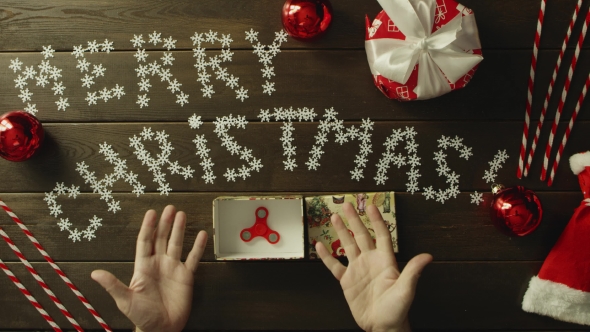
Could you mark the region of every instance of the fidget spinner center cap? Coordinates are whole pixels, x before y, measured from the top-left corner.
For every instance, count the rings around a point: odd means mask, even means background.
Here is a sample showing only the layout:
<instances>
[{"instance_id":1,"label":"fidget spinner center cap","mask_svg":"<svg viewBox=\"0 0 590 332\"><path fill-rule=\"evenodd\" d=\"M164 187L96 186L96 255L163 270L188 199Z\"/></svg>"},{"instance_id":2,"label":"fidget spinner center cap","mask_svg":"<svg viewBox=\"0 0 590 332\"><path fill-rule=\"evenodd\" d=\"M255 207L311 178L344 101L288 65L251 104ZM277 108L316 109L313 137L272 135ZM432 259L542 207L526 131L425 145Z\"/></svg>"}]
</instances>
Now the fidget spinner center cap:
<instances>
[{"instance_id":1,"label":"fidget spinner center cap","mask_svg":"<svg viewBox=\"0 0 590 332\"><path fill-rule=\"evenodd\" d=\"M264 237L268 242L272 244L276 244L280 239L279 233L269 228L267 224L268 210L264 207L259 207L255 213L256 220L254 225L248 228L243 229L240 234L241 240L245 242L250 242L253 238L260 237Z\"/></svg>"}]
</instances>

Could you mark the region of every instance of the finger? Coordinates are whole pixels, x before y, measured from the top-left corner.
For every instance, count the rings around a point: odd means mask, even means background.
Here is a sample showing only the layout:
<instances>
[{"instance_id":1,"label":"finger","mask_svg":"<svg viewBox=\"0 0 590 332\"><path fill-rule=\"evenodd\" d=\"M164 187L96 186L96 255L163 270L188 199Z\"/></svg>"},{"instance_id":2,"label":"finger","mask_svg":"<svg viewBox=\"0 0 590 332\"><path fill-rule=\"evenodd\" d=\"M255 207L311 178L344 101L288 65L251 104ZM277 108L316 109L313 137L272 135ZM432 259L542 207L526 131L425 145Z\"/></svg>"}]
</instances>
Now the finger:
<instances>
[{"instance_id":1,"label":"finger","mask_svg":"<svg viewBox=\"0 0 590 332\"><path fill-rule=\"evenodd\" d=\"M393 245L390 232L386 225L380 212L376 205L371 205L367 207L367 214L369 217L371 225L375 232L376 241L376 245L377 249L393 256L393 259L395 263L395 258L393 249ZM397 263L396 266L397 269Z\"/></svg>"},{"instance_id":2,"label":"finger","mask_svg":"<svg viewBox=\"0 0 590 332\"><path fill-rule=\"evenodd\" d=\"M155 232L155 228L157 217L156 211L152 210L148 210L145 215L140 230L137 241L136 248L136 261L141 258L148 257L152 255L154 243L153 238Z\"/></svg>"},{"instance_id":3,"label":"finger","mask_svg":"<svg viewBox=\"0 0 590 332\"><path fill-rule=\"evenodd\" d=\"M183 245L184 235L186 223L186 215L183 211L176 213L174 223L172 227L172 231L168 245L167 255L177 260L180 260Z\"/></svg>"},{"instance_id":4,"label":"finger","mask_svg":"<svg viewBox=\"0 0 590 332\"><path fill-rule=\"evenodd\" d=\"M335 229L343 247L345 251L347 258L351 261L355 259L360 254L360 250L351 234L349 232L346 226L339 215L336 213L331 216L331 221Z\"/></svg>"},{"instance_id":5,"label":"finger","mask_svg":"<svg viewBox=\"0 0 590 332\"><path fill-rule=\"evenodd\" d=\"M102 270L96 270L91 273L91 278L101 285L112 297L115 301L120 311L128 317L129 311L129 306L131 302L131 293L132 291L112 274L110 272Z\"/></svg>"},{"instance_id":6,"label":"finger","mask_svg":"<svg viewBox=\"0 0 590 332\"><path fill-rule=\"evenodd\" d=\"M176 213L175 207L171 205L167 205L161 215L159 223L157 227L155 239L155 254L165 254L166 250L171 227Z\"/></svg>"},{"instance_id":7,"label":"finger","mask_svg":"<svg viewBox=\"0 0 590 332\"><path fill-rule=\"evenodd\" d=\"M346 267L330 254L322 242L318 242L315 247L318 254L325 265L332 273L337 280L340 280L346 271Z\"/></svg>"},{"instance_id":8,"label":"finger","mask_svg":"<svg viewBox=\"0 0 590 332\"><path fill-rule=\"evenodd\" d=\"M196 272L199 262L202 257L204 250L205 250L208 236L206 231L200 231L196 238L192 249L188 255L185 264L186 267L194 273Z\"/></svg>"},{"instance_id":9,"label":"finger","mask_svg":"<svg viewBox=\"0 0 590 332\"><path fill-rule=\"evenodd\" d=\"M375 249L375 246L372 238L363 222L361 220L358 214L352 205L348 202L343 205L343 210L348 221L350 227L354 234L354 238L361 252L364 251Z\"/></svg>"},{"instance_id":10,"label":"finger","mask_svg":"<svg viewBox=\"0 0 590 332\"><path fill-rule=\"evenodd\" d=\"M420 254L411 259L405 267L402 272L396 283L403 289L409 290L412 300L413 298L418 280L425 266L431 262L434 258L429 254Z\"/></svg>"}]
</instances>

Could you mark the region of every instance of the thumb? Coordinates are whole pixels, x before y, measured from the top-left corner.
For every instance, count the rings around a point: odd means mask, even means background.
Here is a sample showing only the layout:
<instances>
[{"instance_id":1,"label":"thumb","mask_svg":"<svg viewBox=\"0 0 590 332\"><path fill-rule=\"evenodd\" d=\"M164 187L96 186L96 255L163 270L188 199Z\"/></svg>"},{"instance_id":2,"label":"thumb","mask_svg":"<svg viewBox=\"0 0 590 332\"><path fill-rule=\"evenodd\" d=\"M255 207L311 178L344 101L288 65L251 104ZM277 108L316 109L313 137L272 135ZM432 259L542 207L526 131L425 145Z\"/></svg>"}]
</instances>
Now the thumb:
<instances>
[{"instance_id":1,"label":"thumb","mask_svg":"<svg viewBox=\"0 0 590 332\"><path fill-rule=\"evenodd\" d=\"M129 288L119 280L115 276L109 272L104 270L96 270L91 273L91 278L101 285L112 297L123 314L128 315L130 300L131 292Z\"/></svg>"},{"instance_id":2,"label":"thumb","mask_svg":"<svg viewBox=\"0 0 590 332\"><path fill-rule=\"evenodd\" d=\"M410 291L413 298L417 284L419 278L425 266L431 262L434 258L429 254L420 254L411 259L406 265L397 281L402 288Z\"/></svg>"}]
</instances>

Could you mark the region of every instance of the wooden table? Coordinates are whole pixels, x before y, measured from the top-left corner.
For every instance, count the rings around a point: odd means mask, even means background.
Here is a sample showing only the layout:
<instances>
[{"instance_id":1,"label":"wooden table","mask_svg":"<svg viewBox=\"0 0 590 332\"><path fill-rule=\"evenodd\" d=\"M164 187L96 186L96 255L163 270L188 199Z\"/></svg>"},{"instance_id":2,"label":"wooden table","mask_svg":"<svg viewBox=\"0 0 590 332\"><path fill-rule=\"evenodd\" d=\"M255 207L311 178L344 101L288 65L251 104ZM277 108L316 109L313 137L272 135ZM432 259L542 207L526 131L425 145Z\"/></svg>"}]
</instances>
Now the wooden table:
<instances>
[{"instance_id":1,"label":"wooden table","mask_svg":"<svg viewBox=\"0 0 590 332\"><path fill-rule=\"evenodd\" d=\"M260 329L357 329L337 282L320 261L216 262L213 255L211 201L221 195L295 193L302 194L396 190L400 252L397 258L404 263L420 252L431 252L436 259L422 275L409 319L416 330L581 330L585 328L522 312L520 304L530 278L536 274L582 197L575 177L564 159L551 189L539 179L542 160L540 151L534 160L529 178L519 181L516 176L531 53L539 0L462 0L476 14L485 59L468 87L429 101L403 103L386 99L373 85L364 50L364 14L374 17L380 9L376 1L333 0L334 22L328 33L316 42L288 41L274 60L276 91L272 96L262 95L260 67L250 43L244 40L244 31L255 28L263 44L269 44L281 27L280 12L284 1L258 0L160 1L62 1L5 0L0 7L0 108L4 111L25 108L13 83L17 75L7 67L16 56L27 66L42 63L42 46L51 45L57 52L51 62L62 69L70 106L65 112L57 111L52 90L28 83L47 136L41 151L32 159L21 164L0 160L2 198L19 215L51 255L112 327L122 329L132 327L106 292L89 277L93 268L109 269L126 283L132 276L135 240L144 210L172 204L187 212L189 220L184 253L200 229L210 232L209 244L198 272L189 330ZM318 171L308 171L305 165L319 123L295 123L298 168L291 172L283 170L280 122L259 123L259 110L290 106L314 108L320 117L325 109L333 106L347 126L369 117L375 124L365 179L358 182L349 179L358 142L341 146L330 140ZM405 192L407 167L389 169L387 184L378 186L373 179L385 139L393 129L415 126L421 161L420 187L445 188L444 179L437 176L432 156L441 135L462 137L475 155L467 162L450 153L448 165L459 174L461 195L442 204ZM523 185L536 191L544 205L542 225L532 235L517 239L504 236L491 225L488 213L491 194L482 176L497 150L506 149L510 157L497 176L504 185ZM162 82L152 78L149 108L140 108L136 101L139 92L135 51L130 41L134 34L143 34L145 40L154 29L177 40L171 71L190 96L190 103L181 108ZM250 98L240 103L233 91L214 80L215 92L212 98L202 98L192 55L190 35L211 30L231 35L234 60L226 66L250 92ZM145 127L167 132L174 147L171 158L196 170L194 179L168 176L173 192L161 197L149 171L134 156L127 140ZM122 180L115 184L114 197L122 202L118 214L107 213L105 205L74 169L83 160L99 177L113 169L99 152L99 143L109 142L147 187L145 196L136 197ZM549 1L538 64L534 110L539 111L575 0ZM107 70L94 87L124 85L127 96L88 107L72 46L106 38L114 42L115 52L85 55L90 62L103 64ZM231 114L248 118L247 130L231 130L237 141L263 160L264 167L245 181L227 182L223 176L225 168L239 166L239 159L228 152L213 131L215 118ZM98 329L99 325L64 285L14 223L6 216L0 218L0 226L7 232L78 321L87 329ZM79 186L83 192L77 199L59 197L65 214L77 227L85 228L91 215L98 214L104 219L93 240L73 243L60 230L42 198L57 182ZM49 329L47 324L6 277L0 277L0 329ZM6 245L0 245L0 255L62 328L71 327ZM217 178L214 184L205 184L193 140L197 132L188 127L187 118L196 112L206 122L199 131L206 135ZM563 157L588 149L590 114L585 104ZM590 66L587 52L583 50L570 95L577 96ZM557 137L561 136L572 113L575 98L569 98ZM485 192L485 205L470 205L470 192ZM146 43L150 59L162 57L162 49ZM540 142L544 146L554 114L550 111ZM219 46L210 47L211 54L219 53ZM147 148L155 154L156 145Z\"/></svg>"}]
</instances>

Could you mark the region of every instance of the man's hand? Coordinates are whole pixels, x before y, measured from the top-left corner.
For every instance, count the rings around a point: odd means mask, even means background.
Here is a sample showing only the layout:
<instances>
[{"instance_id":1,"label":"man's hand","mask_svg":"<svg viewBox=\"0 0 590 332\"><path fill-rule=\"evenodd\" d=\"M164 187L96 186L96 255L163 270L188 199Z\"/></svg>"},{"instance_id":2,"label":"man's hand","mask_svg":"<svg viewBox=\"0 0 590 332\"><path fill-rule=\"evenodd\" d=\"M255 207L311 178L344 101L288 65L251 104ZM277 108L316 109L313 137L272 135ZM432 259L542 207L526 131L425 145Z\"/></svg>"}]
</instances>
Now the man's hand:
<instances>
[{"instance_id":1,"label":"man's hand","mask_svg":"<svg viewBox=\"0 0 590 332\"><path fill-rule=\"evenodd\" d=\"M340 282L345 296L357 324L366 331L410 331L408 319L408 313L413 300L419 275L426 265L432 261L432 256L428 254L421 254L410 260L401 274L394 255L390 233L377 207L373 205L368 206L366 210L376 235L376 246L367 229L350 203L345 203L343 209L354 235L353 239L339 215L334 214L331 219L343 246L349 261L348 268L341 264L336 258L332 257L324 245L319 241L315 247L323 262Z\"/></svg>"},{"instance_id":2,"label":"man's hand","mask_svg":"<svg viewBox=\"0 0 590 332\"><path fill-rule=\"evenodd\" d=\"M176 212L174 206L169 205L164 210L156 229L157 213L153 209L146 212L137 241L134 274L128 287L107 271L101 270L93 271L91 277L107 290L114 299L118 307L136 326L138 331L150 332L155 331L182 331L187 321L191 308L193 292L194 274L204 251L207 240L207 232L201 231L197 236L192 249L188 255L185 264L180 261L182 250L186 218L184 212ZM168 239L172 227L172 232L169 241Z\"/></svg>"}]
</instances>

